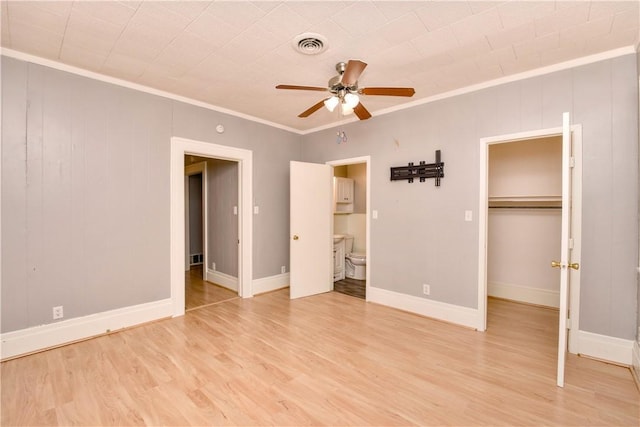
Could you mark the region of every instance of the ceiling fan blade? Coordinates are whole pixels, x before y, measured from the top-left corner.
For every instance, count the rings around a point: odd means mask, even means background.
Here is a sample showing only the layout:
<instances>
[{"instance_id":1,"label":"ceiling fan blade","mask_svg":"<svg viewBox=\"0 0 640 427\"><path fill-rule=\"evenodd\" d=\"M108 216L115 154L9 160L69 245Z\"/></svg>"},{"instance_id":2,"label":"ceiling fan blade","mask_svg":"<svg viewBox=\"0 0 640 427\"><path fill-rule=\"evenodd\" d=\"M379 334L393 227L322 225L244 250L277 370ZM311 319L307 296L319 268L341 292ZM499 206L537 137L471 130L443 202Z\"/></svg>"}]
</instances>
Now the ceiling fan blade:
<instances>
[{"instance_id":1,"label":"ceiling fan blade","mask_svg":"<svg viewBox=\"0 0 640 427\"><path fill-rule=\"evenodd\" d=\"M370 113L362 104L363 103L358 103L354 109L353 110L356 115L360 120L364 120L368 119L372 117Z\"/></svg>"},{"instance_id":2,"label":"ceiling fan blade","mask_svg":"<svg viewBox=\"0 0 640 427\"><path fill-rule=\"evenodd\" d=\"M342 76L342 84L345 86L351 86L355 84L363 71L366 68L367 64L361 61L357 60L349 60Z\"/></svg>"},{"instance_id":3,"label":"ceiling fan blade","mask_svg":"<svg viewBox=\"0 0 640 427\"><path fill-rule=\"evenodd\" d=\"M301 86L291 85L281 85L276 85L276 89L282 89L299 90L320 91L328 91L328 88L324 87Z\"/></svg>"},{"instance_id":4,"label":"ceiling fan blade","mask_svg":"<svg viewBox=\"0 0 640 427\"><path fill-rule=\"evenodd\" d=\"M307 117L321 108L324 104L325 99L323 99L306 110L298 115L298 117L303 118Z\"/></svg>"},{"instance_id":5,"label":"ceiling fan blade","mask_svg":"<svg viewBox=\"0 0 640 427\"><path fill-rule=\"evenodd\" d=\"M414 88L390 87L370 87L366 88L361 88L358 92L365 95L371 95L394 96L400 96L409 97L414 96L415 92Z\"/></svg>"}]
</instances>

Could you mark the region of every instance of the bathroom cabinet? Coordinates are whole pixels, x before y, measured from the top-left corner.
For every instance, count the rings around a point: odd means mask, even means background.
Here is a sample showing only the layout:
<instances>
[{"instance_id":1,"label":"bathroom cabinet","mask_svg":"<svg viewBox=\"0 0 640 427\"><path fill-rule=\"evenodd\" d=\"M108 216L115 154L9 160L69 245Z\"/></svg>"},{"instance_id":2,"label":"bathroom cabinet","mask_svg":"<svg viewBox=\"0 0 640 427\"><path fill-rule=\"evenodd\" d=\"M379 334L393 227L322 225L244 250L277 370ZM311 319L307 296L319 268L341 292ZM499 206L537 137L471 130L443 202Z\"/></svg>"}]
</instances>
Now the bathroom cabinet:
<instances>
[{"instance_id":1,"label":"bathroom cabinet","mask_svg":"<svg viewBox=\"0 0 640 427\"><path fill-rule=\"evenodd\" d=\"M354 179L339 177L334 177L334 186L333 190L334 200L334 213L353 213L354 207Z\"/></svg>"}]
</instances>

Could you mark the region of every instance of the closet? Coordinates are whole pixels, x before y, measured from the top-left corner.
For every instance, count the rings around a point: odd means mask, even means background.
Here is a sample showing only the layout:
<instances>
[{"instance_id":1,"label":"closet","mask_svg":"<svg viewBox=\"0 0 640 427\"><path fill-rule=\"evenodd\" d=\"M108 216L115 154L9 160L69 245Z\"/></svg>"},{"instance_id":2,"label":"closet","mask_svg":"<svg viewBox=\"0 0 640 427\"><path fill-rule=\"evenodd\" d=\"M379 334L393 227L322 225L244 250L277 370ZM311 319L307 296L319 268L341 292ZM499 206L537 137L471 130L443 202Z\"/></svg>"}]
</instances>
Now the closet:
<instances>
[{"instance_id":1,"label":"closet","mask_svg":"<svg viewBox=\"0 0 640 427\"><path fill-rule=\"evenodd\" d=\"M562 157L562 140L560 136L494 144L489 147L488 216L488 246L487 279L488 295L542 306L559 307L559 270L550 267L551 260L559 259L561 223Z\"/></svg>"}]
</instances>

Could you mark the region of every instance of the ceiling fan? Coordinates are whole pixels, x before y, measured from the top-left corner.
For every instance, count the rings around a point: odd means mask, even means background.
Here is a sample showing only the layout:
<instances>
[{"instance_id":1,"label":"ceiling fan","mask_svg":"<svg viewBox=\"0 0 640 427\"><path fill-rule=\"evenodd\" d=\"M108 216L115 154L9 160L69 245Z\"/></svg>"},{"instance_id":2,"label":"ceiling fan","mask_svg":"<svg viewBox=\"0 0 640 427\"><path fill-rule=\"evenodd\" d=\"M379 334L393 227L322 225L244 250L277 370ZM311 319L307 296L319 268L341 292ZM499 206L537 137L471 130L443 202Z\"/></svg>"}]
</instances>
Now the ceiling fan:
<instances>
[{"instance_id":1,"label":"ceiling fan","mask_svg":"<svg viewBox=\"0 0 640 427\"><path fill-rule=\"evenodd\" d=\"M348 63L340 62L336 64L336 70L338 74L330 79L328 83L328 87L322 87L287 85L278 85L275 89L304 90L330 92L331 96L320 101L297 116L304 118L319 110L324 105L329 111L333 111L339 104L343 115L349 114L353 111L360 120L368 120L371 116L370 112L363 106L359 99L358 95L375 95L412 97L415 92L414 88L390 87L378 87L358 88L358 79L364 70L367 64L359 60L349 60Z\"/></svg>"}]
</instances>

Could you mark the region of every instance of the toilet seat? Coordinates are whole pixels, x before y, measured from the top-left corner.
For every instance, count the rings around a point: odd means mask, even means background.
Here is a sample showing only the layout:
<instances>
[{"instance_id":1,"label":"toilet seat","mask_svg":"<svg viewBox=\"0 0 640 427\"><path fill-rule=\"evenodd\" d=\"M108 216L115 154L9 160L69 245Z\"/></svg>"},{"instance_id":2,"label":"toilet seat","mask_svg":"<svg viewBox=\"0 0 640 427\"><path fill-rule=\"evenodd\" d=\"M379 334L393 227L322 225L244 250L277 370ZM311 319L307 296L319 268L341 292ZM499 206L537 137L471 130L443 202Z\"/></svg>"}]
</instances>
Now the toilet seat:
<instances>
[{"instance_id":1,"label":"toilet seat","mask_svg":"<svg viewBox=\"0 0 640 427\"><path fill-rule=\"evenodd\" d=\"M366 254L358 253L350 253L345 257L357 265L365 265L366 263Z\"/></svg>"}]
</instances>

